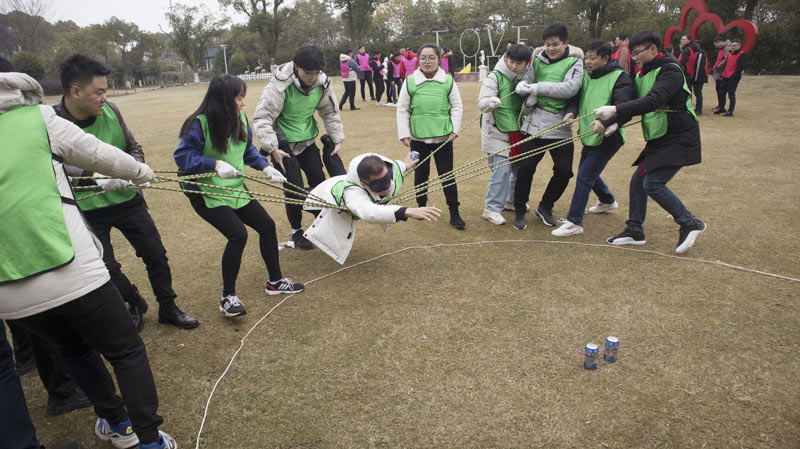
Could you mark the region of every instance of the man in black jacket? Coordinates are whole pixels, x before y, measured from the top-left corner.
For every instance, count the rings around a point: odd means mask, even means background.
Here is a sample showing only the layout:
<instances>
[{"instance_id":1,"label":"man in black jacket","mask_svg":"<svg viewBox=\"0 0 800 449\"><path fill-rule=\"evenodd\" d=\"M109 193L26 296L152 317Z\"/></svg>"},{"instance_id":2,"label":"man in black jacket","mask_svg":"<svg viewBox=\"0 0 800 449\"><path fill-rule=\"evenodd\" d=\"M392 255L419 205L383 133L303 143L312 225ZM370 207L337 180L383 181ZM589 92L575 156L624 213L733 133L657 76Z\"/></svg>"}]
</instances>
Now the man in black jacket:
<instances>
[{"instance_id":1,"label":"man in black jacket","mask_svg":"<svg viewBox=\"0 0 800 449\"><path fill-rule=\"evenodd\" d=\"M702 83L698 87L697 78L699 70L698 61L700 50L698 43L691 39L689 34L681 36L680 47L681 51L678 59L686 75L686 82L691 92L696 98L699 105L698 109L702 110Z\"/></svg>"},{"instance_id":2,"label":"man in black jacket","mask_svg":"<svg viewBox=\"0 0 800 449\"><path fill-rule=\"evenodd\" d=\"M659 35L649 30L637 32L631 39L632 56L641 69L635 80L637 99L614 106L602 106L594 111L602 120L617 116L621 122L637 115L643 115L642 126L646 146L634 163L637 167L630 181L629 217L625 231L606 240L611 245L642 245L646 243L643 225L646 215L648 197L652 198L669 213L680 226L679 237L675 252L684 253L693 245L698 235L706 229L706 224L692 215L680 200L666 185L683 166L701 163L701 142L698 122L691 105L691 95L682 69L675 58L661 51L662 41Z\"/></svg>"}]
</instances>

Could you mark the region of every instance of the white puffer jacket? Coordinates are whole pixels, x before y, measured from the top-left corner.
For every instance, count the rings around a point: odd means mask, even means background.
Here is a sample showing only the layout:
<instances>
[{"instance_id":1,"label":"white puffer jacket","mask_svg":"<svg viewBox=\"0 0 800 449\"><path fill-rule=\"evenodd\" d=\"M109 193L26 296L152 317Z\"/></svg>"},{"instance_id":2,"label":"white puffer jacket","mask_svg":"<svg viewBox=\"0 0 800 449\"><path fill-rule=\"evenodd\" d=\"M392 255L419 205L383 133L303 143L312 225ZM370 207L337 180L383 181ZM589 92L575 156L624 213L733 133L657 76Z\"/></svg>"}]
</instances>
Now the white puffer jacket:
<instances>
[{"instance_id":1,"label":"white puffer jacket","mask_svg":"<svg viewBox=\"0 0 800 449\"><path fill-rule=\"evenodd\" d=\"M38 275L22 281L0 285L0 319L19 319L52 309L91 292L111 279L102 259L102 248L88 228L77 206L62 203L63 213L75 253L74 259L64 267ZM135 179L139 173L140 165L134 158L115 147L104 143L63 118L58 117L50 106L40 105L53 154L60 156L69 164L121 179ZM0 115L22 106L39 104L43 97L42 87L32 78L22 73L0 73ZM74 198L69 182L61 163L53 158L52 162L60 195L69 198ZM0 257L25 257L24 254L7 255L0 249ZM2 233L0 233L0 248L4 246ZM5 210L0 203L0 214Z\"/></svg>"}]
</instances>

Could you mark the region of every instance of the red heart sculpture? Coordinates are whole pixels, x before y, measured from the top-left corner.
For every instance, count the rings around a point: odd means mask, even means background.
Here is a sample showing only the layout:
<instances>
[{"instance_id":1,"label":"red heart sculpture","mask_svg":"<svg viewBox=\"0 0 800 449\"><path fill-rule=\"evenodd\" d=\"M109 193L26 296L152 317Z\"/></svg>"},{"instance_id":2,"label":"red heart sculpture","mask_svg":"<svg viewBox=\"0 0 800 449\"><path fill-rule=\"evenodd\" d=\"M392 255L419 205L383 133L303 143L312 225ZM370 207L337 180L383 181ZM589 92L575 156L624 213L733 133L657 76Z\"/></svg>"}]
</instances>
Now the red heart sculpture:
<instances>
[{"instance_id":1,"label":"red heart sculpture","mask_svg":"<svg viewBox=\"0 0 800 449\"><path fill-rule=\"evenodd\" d=\"M687 0L682 10L679 25L670 27L666 32L664 38L664 43L671 43L674 32L685 30L686 28L689 12L693 9L699 14L691 26L689 33L693 39L697 39L697 32L702 24L706 22L712 22L715 26L717 33L720 34L735 27L739 27L743 29L745 33L745 42L743 48L743 52L747 53L755 45L758 35L758 30L756 25L752 22L748 20L740 19L735 20L727 24L723 23L720 17L715 14L709 12L705 0Z\"/></svg>"}]
</instances>

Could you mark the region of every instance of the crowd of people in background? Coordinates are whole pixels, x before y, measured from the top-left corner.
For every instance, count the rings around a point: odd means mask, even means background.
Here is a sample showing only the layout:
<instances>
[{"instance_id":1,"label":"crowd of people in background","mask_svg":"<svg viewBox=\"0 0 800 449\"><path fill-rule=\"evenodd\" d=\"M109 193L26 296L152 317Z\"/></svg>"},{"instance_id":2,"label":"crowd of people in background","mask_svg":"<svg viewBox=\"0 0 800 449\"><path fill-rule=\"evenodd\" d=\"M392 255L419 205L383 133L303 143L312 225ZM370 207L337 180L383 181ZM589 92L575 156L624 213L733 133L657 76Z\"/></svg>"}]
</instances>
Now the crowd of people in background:
<instances>
[{"instance_id":1,"label":"crowd of people in background","mask_svg":"<svg viewBox=\"0 0 800 449\"><path fill-rule=\"evenodd\" d=\"M35 212L7 200L0 209L3 230L29 223L27 235L4 235L2 248L44 247L48 251L32 252L30 264L1 253L0 290L8 300L0 304L0 316L11 327L18 373L37 368L49 395L47 412L55 414L93 405L98 416L94 433L118 447L175 448L177 443L159 428L156 387L138 331L142 330L147 303L116 260L108 232L117 227L143 260L159 308L158 322L184 329L195 329L200 322L176 306L167 254L139 187L154 177L119 108L106 99L108 67L96 59L78 54L66 58L61 67L63 96L54 109L40 104L43 95L38 84L1 60L0 75L0 129L28 128L34 131L5 143L0 172L12 195L39 198L43 207ZM247 84L235 76L219 75L212 79L200 106L183 122L173 160L182 174L215 173L209 179L183 184L190 205L197 215L227 238L221 257L220 312L228 318L247 312L235 289L249 226L256 230L266 273L263 286L267 295L301 293L305 286L284 276L280 266L275 220L246 190L243 177L245 164L262 172L267 180L313 191L362 215L344 215L330 226L352 226L358 217L375 223L395 223L410 218L434 221L441 211L427 205L431 163L435 162L439 177L452 172L463 112L451 50L428 43L417 49L401 48L387 54L362 47L347 50L339 56L343 95L337 97L320 47L304 44L289 62L275 67L250 122L244 111ZM675 253L686 253L706 227L667 186L683 167L701 163L699 115L703 113L703 86L712 75L718 100L713 113L733 117L737 88L747 61L740 39L714 38L714 59L690 35L683 35L678 49L664 48L660 35L648 30L590 43L584 50L570 44L566 25L547 26L538 48L511 41L482 84L476 103L482 114L480 144L491 168L482 217L493 225L505 225L504 211L513 211L513 228L527 230L529 211L558 238L584 233L585 213L598 214L618 209L619 203L600 174L625 143L624 125L639 115L646 145L635 160L629 184L628 218L621 233L606 239L610 245L645 245L644 222L649 198L668 212L679 228ZM361 101L396 107L397 138L412 153L402 162L371 153L358 156L347 172L339 155L346 136L340 113L347 104L353 112L360 92ZM0 441L15 441L12 447L38 447L1 325L0 366L6 419L0 421ZM302 223L303 209L313 213L316 224L327 220L319 205L309 204L303 191L286 189L286 213L293 247L306 251L325 242L325 252L343 260L353 240L336 250L336 236L306 233ZM466 230L454 176L442 183L452 228ZM413 168L417 208L384 205L400 191L404 173ZM552 161L552 174L534 209L529 204L533 178L546 153ZM575 142L582 142L575 186L565 220L557 220L554 209L573 177ZM114 366L121 398L100 359L100 353ZM95 186L105 194L71 190L69 186ZM573 138L572 120L578 118L578 139ZM321 119L326 132L321 136L315 115ZM586 209L592 191L598 202ZM262 148L252 145L257 134ZM239 193L213 196L234 189Z\"/></svg>"}]
</instances>

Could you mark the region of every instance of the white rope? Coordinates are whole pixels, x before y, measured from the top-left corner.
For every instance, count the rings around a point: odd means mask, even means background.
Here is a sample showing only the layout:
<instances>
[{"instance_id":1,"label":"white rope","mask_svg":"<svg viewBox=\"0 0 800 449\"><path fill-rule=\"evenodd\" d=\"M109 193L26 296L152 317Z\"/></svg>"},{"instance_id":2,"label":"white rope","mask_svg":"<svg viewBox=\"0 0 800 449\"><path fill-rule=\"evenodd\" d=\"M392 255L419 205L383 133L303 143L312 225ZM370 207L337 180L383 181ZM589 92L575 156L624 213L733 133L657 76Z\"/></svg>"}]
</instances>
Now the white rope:
<instances>
[{"instance_id":1,"label":"white rope","mask_svg":"<svg viewBox=\"0 0 800 449\"><path fill-rule=\"evenodd\" d=\"M516 239L512 240L494 240L458 243L443 243L431 245L421 245L411 246L377 256L334 271L306 282L306 286L342 272L386 257L395 255L406 251L418 249L432 249L446 247L473 246L488 244L509 243L536 243L570 245L591 247L650 254L687 261L717 265L737 270L800 283L800 279L748 268L719 261L691 258L662 253L657 251L619 246L567 241L543 240L527 240ZM208 413L211 401L218 385L229 371L236 358L244 346L245 339L276 309L297 294L292 294L287 296L275 305L250 328L240 341L240 346L234 353L230 361L223 372L215 383L209 395L199 429L195 448L199 449L200 443L200 438Z\"/></svg>"}]
</instances>

